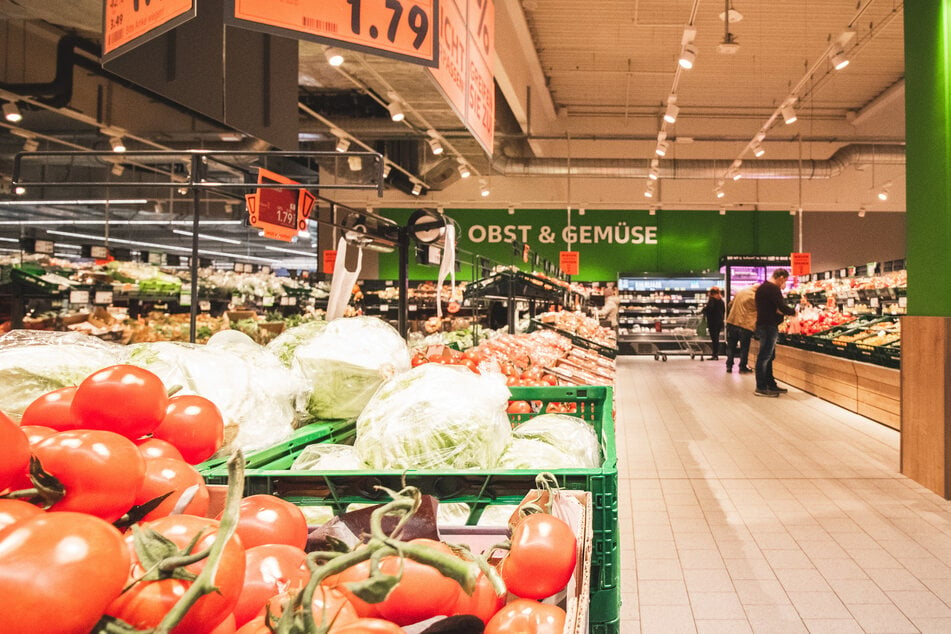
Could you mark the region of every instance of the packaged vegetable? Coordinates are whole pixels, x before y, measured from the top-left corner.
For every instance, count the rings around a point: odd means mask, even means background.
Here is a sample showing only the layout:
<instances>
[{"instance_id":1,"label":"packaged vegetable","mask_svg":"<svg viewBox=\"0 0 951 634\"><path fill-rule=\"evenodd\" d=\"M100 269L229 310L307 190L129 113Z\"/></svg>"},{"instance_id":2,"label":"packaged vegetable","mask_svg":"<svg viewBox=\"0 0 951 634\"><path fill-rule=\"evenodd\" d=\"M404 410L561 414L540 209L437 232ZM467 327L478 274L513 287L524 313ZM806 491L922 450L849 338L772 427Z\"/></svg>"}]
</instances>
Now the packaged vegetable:
<instances>
[{"instance_id":1,"label":"packaged vegetable","mask_svg":"<svg viewBox=\"0 0 951 634\"><path fill-rule=\"evenodd\" d=\"M594 428L587 421L575 416L553 413L536 416L521 424L513 430L513 438L537 440L546 443L564 454L571 456L571 464L560 465L556 464L546 465L536 465L545 468L573 467L596 468L600 466L602 461L601 456L600 443Z\"/></svg>"}]
</instances>

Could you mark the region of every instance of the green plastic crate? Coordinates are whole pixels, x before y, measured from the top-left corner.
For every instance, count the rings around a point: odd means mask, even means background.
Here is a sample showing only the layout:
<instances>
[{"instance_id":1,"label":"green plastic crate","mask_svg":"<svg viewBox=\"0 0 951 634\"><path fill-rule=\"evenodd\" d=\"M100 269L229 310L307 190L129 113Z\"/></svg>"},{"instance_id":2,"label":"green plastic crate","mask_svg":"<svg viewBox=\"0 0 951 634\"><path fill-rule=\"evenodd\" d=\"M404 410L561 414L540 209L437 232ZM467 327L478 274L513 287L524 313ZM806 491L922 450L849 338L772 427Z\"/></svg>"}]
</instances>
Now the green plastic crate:
<instances>
[{"instance_id":1,"label":"green plastic crate","mask_svg":"<svg viewBox=\"0 0 951 634\"><path fill-rule=\"evenodd\" d=\"M620 634L620 619L616 618L609 621L595 621L589 614L589 625L588 630L589 634Z\"/></svg>"},{"instance_id":2,"label":"green plastic crate","mask_svg":"<svg viewBox=\"0 0 951 634\"><path fill-rule=\"evenodd\" d=\"M471 507L467 524L476 524L487 506L498 504L517 504L535 484L536 471L522 470L408 471L291 471L290 466L307 442L299 435L292 440L251 455L245 474L245 494L273 494L302 506L331 506L336 513L342 513L350 503L380 503L387 499L386 494L375 489L378 484L391 489L400 489L403 481L445 502L465 502ZM512 400L541 401L541 412L551 402L575 403L577 411L573 414L591 423L602 440L603 464L595 469L551 469L561 488L590 491L592 495L594 533L592 555L591 592L619 588L618 497L617 455L614 431L612 388L605 386L580 387L510 387ZM227 480L227 470L223 466L203 471L210 484L224 484ZM510 414L513 425L539 414ZM318 439L315 435L313 442L339 442Z\"/></svg>"}]
</instances>

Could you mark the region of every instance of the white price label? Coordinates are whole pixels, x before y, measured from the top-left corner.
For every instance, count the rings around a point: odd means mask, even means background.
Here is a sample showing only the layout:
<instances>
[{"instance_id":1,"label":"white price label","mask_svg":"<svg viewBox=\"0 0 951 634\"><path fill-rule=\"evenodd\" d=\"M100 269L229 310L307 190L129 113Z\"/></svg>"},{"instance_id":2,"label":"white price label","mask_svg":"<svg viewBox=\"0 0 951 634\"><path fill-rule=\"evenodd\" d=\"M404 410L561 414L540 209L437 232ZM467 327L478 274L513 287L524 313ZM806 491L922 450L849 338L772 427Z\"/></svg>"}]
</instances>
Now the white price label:
<instances>
[{"instance_id":1,"label":"white price label","mask_svg":"<svg viewBox=\"0 0 951 634\"><path fill-rule=\"evenodd\" d=\"M265 265L261 267L261 272L266 275L271 273L271 269L269 266Z\"/></svg>"},{"instance_id":2,"label":"white price label","mask_svg":"<svg viewBox=\"0 0 951 634\"><path fill-rule=\"evenodd\" d=\"M289 300L288 305L292 306L296 306L298 302L296 297L290 297L288 298Z\"/></svg>"},{"instance_id":3,"label":"white price label","mask_svg":"<svg viewBox=\"0 0 951 634\"><path fill-rule=\"evenodd\" d=\"M906 307L907 305L907 297L903 296L898 298L898 305L901 307Z\"/></svg>"},{"instance_id":4,"label":"white price label","mask_svg":"<svg viewBox=\"0 0 951 634\"><path fill-rule=\"evenodd\" d=\"M69 295L69 304L89 304L89 291L71 291Z\"/></svg>"},{"instance_id":5,"label":"white price label","mask_svg":"<svg viewBox=\"0 0 951 634\"><path fill-rule=\"evenodd\" d=\"M285 306L290 305L289 299L291 299L287 296L282 296L280 300L280 304L281 306Z\"/></svg>"},{"instance_id":6,"label":"white price label","mask_svg":"<svg viewBox=\"0 0 951 634\"><path fill-rule=\"evenodd\" d=\"M389 308L388 304L381 304L380 307L380 311L382 312L386 312L390 309Z\"/></svg>"},{"instance_id":7,"label":"white price label","mask_svg":"<svg viewBox=\"0 0 951 634\"><path fill-rule=\"evenodd\" d=\"M852 298L848 298L846 304L848 305L846 306L853 307L855 304L855 300Z\"/></svg>"},{"instance_id":8,"label":"white price label","mask_svg":"<svg viewBox=\"0 0 951 634\"><path fill-rule=\"evenodd\" d=\"M875 297L873 297L869 299L870 306L873 307L877 307L880 305L879 298Z\"/></svg>"},{"instance_id":9,"label":"white price label","mask_svg":"<svg viewBox=\"0 0 951 634\"><path fill-rule=\"evenodd\" d=\"M262 304L266 307L270 307L274 305L274 297L272 296L264 296L262 299Z\"/></svg>"},{"instance_id":10,"label":"white price label","mask_svg":"<svg viewBox=\"0 0 951 634\"><path fill-rule=\"evenodd\" d=\"M192 297L190 293L184 292L180 294L179 301L179 306L190 306L191 304Z\"/></svg>"},{"instance_id":11,"label":"white price label","mask_svg":"<svg viewBox=\"0 0 951 634\"><path fill-rule=\"evenodd\" d=\"M113 295L112 291L96 291L94 297L93 303L97 305L111 305L113 301Z\"/></svg>"},{"instance_id":12,"label":"white price label","mask_svg":"<svg viewBox=\"0 0 951 634\"><path fill-rule=\"evenodd\" d=\"M414 304L410 304L409 306L408 304L408 310L411 311L416 311L418 308L418 306Z\"/></svg>"},{"instance_id":13,"label":"white price label","mask_svg":"<svg viewBox=\"0 0 951 634\"><path fill-rule=\"evenodd\" d=\"M206 300L200 300L199 303L199 310L202 311L207 312L211 310L211 305L210 301Z\"/></svg>"}]
</instances>

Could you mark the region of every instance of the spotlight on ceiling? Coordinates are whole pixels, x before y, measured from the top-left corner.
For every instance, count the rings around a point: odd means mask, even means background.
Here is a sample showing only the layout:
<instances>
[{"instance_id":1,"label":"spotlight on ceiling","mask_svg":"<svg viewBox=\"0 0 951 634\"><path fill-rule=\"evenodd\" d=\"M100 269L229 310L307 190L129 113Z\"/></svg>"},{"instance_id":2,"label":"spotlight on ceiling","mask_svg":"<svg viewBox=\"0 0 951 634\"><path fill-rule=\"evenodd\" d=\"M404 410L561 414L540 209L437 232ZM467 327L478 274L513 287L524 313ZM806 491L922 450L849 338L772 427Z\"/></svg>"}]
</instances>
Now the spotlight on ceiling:
<instances>
[{"instance_id":1,"label":"spotlight on ceiling","mask_svg":"<svg viewBox=\"0 0 951 634\"><path fill-rule=\"evenodd\" d=\"M350 170L356 172L361 171L363 166L362 161L362 157L354 155L348 156L348 166Z\"/></svg>"},{"instance_id":2,"label":"spotlight on ceiling","mask_svg":"<svg viewBox=\"0 0 951 634\"><path fill-rule=\"evenodd\" d=\"M858 212L858 217L860 218L864 218L866 214L866 209L863 207L861 207Z\"/></svg>"},{"instance_id":3,"label":"spotlight on ceiling","mask_svg":"<svg viewBox=\"0 0 951 634\"><path fill-rule=\"evenodd\" d=\"M397 122L403 121L405 118L405 114L402 109L402 107L398 99L392 99L386 106L392 121Z\"/></svg>"},{"instance_id":4,"label":"spotlight on ceiling","mask_svg":"<svg viewBox=\"0 0 951 634\"><path fill-rule=\"evenodd\" d=\"M483 197L488 197L491 192L485 179L480 179L479 183L480 187L480 195Z\"/></svg>"},{"instance_id":5,"label":"spotlight on ceiling","mask_svg":"<svg viewBox=\"0 0 951 634\"><path fill-rule=\"evenodd\" d=\"M753 142L751 145L751 149L755 157L760 158L765 154L765 150L759 142Z\"/></svg>"},{"instance_id":6,"label":"spotlight on ceiling","mask_svg":"<svg viewBox=\"0 0 951 634\"><path fill-rule=\"evenodd\" d=\"M351 142L348 138L344 137L339 137L335 147L336 151L341 153L345 152L350 148Z\"/></svg>"},{"instance_id":7,"label":"spotlight on ceiling","mask_svg":"<svg viewBox=\"0 0 951 634\"><path fill-rule=\"evenodd\" d=\"M721 186L717 186L714 190L717 199L721 199L725 197L725 192L722 188Z\"/></svg>"},{"instance_id":8,"label":"spotlight on ceiling","mask_svg":"<svg viewBox=\"0 0 951 634\"><path fill-rule=\"evenodd\" d=\"M692 43L684 45L678 61L680 67L686 70L689 70L693 68L695 63L697 52L697 48Z\"/></svg>"},{"instance_id":9,"label":"spotlight on ceiling","mask_svg":"<svg viewBox=\"0 0 951 634\"><path fill-rule=\"evenodd\" d=\"M416 182L413 187L411 192L413 196L418 196L421 194L423 186L421 182Z\"/></svg>"},{"instance_id":10,"label":"spotlight on ceiling","mask_svg":"<svg viewBox=\"0 0 951 634\"><path fill-rule=\"evenodd\" d=\"M657 144L655 151L656 154L661 157L665 156L669 148L669 144L667 140L660 140Z\"/></svg>"},{"instance_id":11,"label":"spotlight on ceiling","mask_svg":"<svg viewBox=\"0 0 951 634\"><path fill-rule=\"evenodd\" d=\"M654 216L655 216L657 211L657 207L655 206L651 206L649 209L649 215Z\"/></svg>"},{"instance_id":12,"label":"spotlight on ceiling","mask_svg":"<svg viewBox=\"0 0 951 634\"><path fill-rule=\"evenodd\" d=\"M334 47L329 47L325 49L324 54L328 64L334 67L339 67L344 63L345 59L342 50Z\"/></svg>"},{"instance_id":13,"label":"spotlight on ceiling","mask_svg":"<svg viewBox=\"0 0 951 634\"><path fill-rule=\"evenodd\" d=\"M391 164L387 162L384 162L382 172L382 176L385 180L388 177L391 172L392 168Z\"/></svg>"},{"instance_id":14,"label":"spotlight on ceiling","mask_svg":"<svg viewBox=\"0 0 951 634\"><path fill-rule=\"evenodd\" d=\"M26 139L24 143L22 151L25 152L36 152L39 148L39 141L36 139L31 137Z\"/></svg>"},{"instance_id":15,"label":"spotlight on ceiling","mask_svg":"<svg viewBox=\"0 0 951 634\"><path fill-rule=\"evenodd\" d=\"M791 216L795 216L797 213L797 208L798 207L794 206L790 208L789 213Z\"/></svg>"},{"instance_id":16,"label":"spotlight on ceiling","mask_svg":"<svg viewBox=\"0 0 951 634\"><path fill-rule=\"evenodd\" d=\"M720 207L719 211L719 215L724 216L722 215L726 215L726 208L724 207Z\"/></svg>"},{"instance_id":17,"label":"spotlight on ceiling","mask_svg":"<svg viewBox=\"0 0 951 634\"><path fill-rule=\"evenodd\" d=\"M444 149L438 138L432 137L426 140L433 154L438 156L444 153Z\"/></svg>"},{"instance_id":18,"label":"spotlight on ceiling","mask_svg":"<svg viewBox=\"0 0 951 634\"><path fill-rule=\"evenodd\" d=\"M890 188L892 184L890 180L889 182L882 186L882 187L877 193L877 198L881 201L888 201L889 197Z\"/></svg>"},{"instance_id":19,"label":"spotlight on ceiling","mask_svg":"<svg viewBox=\"0 0 951 634\"><path fill-rule=\"evenodd\" d=\"M785 124L788 125L792 124L796 122L798 118L794 105L791 103L782 107L781 111Z\"/></svg>"},{"instance_id":20,"label":"spotlight on ceiling","mask_svg":"<svg viewBox=\"0 0 951 634\"><path fill-rule=\"evenodd\" d=\"M111 174L117 176L121 176L124 172L124 166L120 163L114 163L111 169Z\"/></svg>"},{"instance_id":21,"label":"spotlight on ceiling","mask_svg":"<svg viewBox=\"0 0 951 634\"><path fill-rule=\"evenodd\" d=\"M16 104L17 103L11 101L4 104L2 108L5 120L12 123L17 123L23 120L22 114Z\"/></svg>"},{"instance_id":22,"label":"spotlight on ceiling","mask_svg":"<svg viewBox=\"0 0 951 634\"><path fill-rule=\"evenodd\" d=\"M849 65L850 61L843 50L839 49L832 53L830 58L834 69L838 71L843 69Z\"/></svg>"},{"instance_id":23,"label":"spotlight on ceiling","mask_svg":"<svg viewBox=\"0 0 951 634\"><path fill-rule=\"evenodd\" d=\"M121 136L113 136L109 138L109 141L112 151L116 153L121 153L126 151L126 146Z\"/></svg>"},{"instance_id":24,"label":"spotlight on ceiling","mask_svg":"<svg viewBox=\"0 0 951 634\"><path fill-rule=\"evenodd\" d=\"M466 163L460 160L460 162L457 168L462 179L463 178L469 178L471 175L471 171Z\"/></svg>"},{"instance_id":25,"label":"spotlight on ceiling","mask_svg":"<svg viewBox=\"0 0 951 634\"><path fill-rule=\"evenodd\" d=\"M676 123L680 108L675 104L675 98L672 94L668 99L668 103L666 111L663 118L667 123L672 124Z\"/></svg>"}]
</instances>

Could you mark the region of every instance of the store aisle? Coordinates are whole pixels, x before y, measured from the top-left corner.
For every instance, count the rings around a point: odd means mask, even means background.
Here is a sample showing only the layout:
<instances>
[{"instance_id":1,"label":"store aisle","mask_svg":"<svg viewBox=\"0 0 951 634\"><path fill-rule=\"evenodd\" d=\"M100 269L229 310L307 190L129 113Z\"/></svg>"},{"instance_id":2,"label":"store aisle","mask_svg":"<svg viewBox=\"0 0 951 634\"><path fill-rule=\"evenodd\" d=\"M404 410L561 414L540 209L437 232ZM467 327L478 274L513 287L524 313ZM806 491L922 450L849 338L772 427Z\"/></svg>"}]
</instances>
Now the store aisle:
<instances>
[{"instance_id":1,"label":"store aisle","mask_svg":"<svg viewBox=\"0 0 951 634\"><path fill-rule=\"evenodd\" d=\"M908 632L951 632L951 504L899 474L899 433L792 388L778 399L755 398L753 375L725 374L723 363L672 357L666 364L649 357L621 357L618 361L616 398L620 496L619 504L622 584L622 633L728 632L872 632L894 634Z\"/></svg>"}]
</instances>

